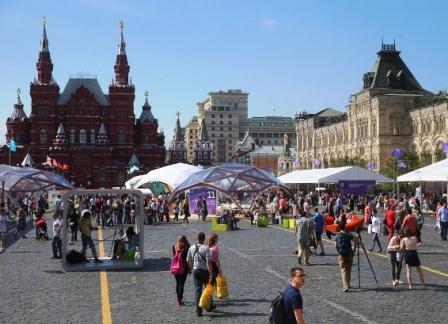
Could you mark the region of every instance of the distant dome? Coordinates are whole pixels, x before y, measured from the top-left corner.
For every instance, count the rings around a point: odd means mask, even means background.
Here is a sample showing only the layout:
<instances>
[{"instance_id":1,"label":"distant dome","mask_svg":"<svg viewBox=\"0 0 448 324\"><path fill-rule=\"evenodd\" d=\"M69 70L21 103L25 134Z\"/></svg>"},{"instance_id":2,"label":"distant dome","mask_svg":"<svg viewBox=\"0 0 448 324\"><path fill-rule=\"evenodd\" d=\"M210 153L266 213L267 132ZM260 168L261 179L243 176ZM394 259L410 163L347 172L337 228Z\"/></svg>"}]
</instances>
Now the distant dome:
<instances>
[{"instance_id":1,"label":"distant dome","mask_svg":"<svg viewBox=\"0 0 448 324\"><path fill-rule=\"evenodd\" d=\"M147 122L151 122L151 123L155 121L155 119L151 111L151 106L150 106L148 101L147 98L146 98L144 106L142 107L143 109L139 119L141 123Z\"/></svg>"}]
</instances>

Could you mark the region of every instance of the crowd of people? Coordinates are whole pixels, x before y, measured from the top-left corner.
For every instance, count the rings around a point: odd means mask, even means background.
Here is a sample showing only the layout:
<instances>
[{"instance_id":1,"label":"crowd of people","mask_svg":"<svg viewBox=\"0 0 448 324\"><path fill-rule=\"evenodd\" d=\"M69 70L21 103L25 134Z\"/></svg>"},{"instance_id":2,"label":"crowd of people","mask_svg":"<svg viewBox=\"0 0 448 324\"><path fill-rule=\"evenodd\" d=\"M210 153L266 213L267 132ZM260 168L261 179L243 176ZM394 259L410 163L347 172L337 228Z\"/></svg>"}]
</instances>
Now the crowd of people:
<instances>
[{"instance_id":1,"label":"crowd of people","mask_svg":"<svg viewBox=\"0 0 448 324\"><path fill-rule=\"evenodd\" d=\"M417 271L421 284L425 284L418 248L422 245L421 231L428 213L434 213L436 220L436 228L442 241L446 241L448 228L448 208L445 196L433 194L411 197L407 195L396 197L382 193L374 197L349 195L345 198L342 193L311 192L307 194L301 192L290 198L281 191L270 191L257 198L251 208L241 214L249 217L255 226L262 215L269 217L272 224L281 224L283 219L292 217L296 220L294 232L297 240L297 261L299 265L310 265L313 255L325 256L322 236L326 232L325 226L331 218L338 226L338 233L326 233L329 239L334 239L341 276L342 288L344 292L350 291L351 272L355 248L360 242L360 234L344 230L356 213L364 216L364 225L372 237L371 244L367 250L371 252L377 247L376 253L383 253L380 236L388 237L387 252L390 258L392 285L399 286L402 266L405 262L408 288L413 290L412 269ZM82 243L82 256L86 260L86 251L89 247L95 262L100 263L91 234L94 224L106 228L117 225L121 230L114 242L112 260L121 259L126 250L135 250L138 246L139 238L133 227L136 221L136 199L131 195L116 196L110 195L91 195L68 199L67 216L71 243L77 242L79 231ZM218 236L212 233L206 242L205 233L199 232L196 238L196 244L190 244L186 236L180 234L173 247L173 260L177 256L181 261L183 270L175 272L177 305L184 306L184 286L189 273L193 279L196 310L197 316L202 316L202 309L198 304L204 286L208 283L216 286L216 277L222 273L218 245ZM4 252L4 239L7 232L7 222L12 217L17 219L17 230L14 235L27 239L27 219L32 219L36 232L36 238L48 238L44 214L49 208L46 193L37 198L29 194L9 209L3 202L0 207L0 252ZM178 222L180 217L186 224L191 215L189 195L174 200L170 207L168 193L163 193L158 196L147 196L144 202L145 223ZM294 266L290 274L291 284L284 290L285 310L291 323L303 321L302 304L299 288L304 284L305 276L303 268ZM54 258L62 259L63 203L59 195L51 207L53 218L51 247ZM227 223L231 229L237 229L238 215L230 208L217 208L218 223ZM201 197L197 204L199 220L206 221L208 214L206 198ZM212 302L207 311L211 311L217 306ZM130 225L124 234L122 228L125 224ZM384 212L384 220L379 215L379 211ZM170 210L174 213L174 218L170 219Z\"/></svg>"}]
</instances>

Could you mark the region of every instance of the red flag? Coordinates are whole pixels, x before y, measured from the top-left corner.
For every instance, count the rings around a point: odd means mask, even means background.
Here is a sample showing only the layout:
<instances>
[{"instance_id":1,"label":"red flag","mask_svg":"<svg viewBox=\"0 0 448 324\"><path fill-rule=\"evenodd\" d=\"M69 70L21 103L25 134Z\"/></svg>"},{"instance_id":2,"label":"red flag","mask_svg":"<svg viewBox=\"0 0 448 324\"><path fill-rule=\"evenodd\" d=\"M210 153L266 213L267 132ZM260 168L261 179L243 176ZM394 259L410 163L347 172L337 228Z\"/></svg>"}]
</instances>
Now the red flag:
<instances>
[{"instance_id":1,"label":"red flag","mask_svg":"<svg viewBox=\"0 0 448 324\"><path fill-rule=\"evenodd\" d=\"M47 165L52 166L53 164L53 159L49 156L47 156L47 162L46 160Z\"/></svg>"},{"instance_id":2,"label":"red flag","mask_svg":"<svg viewBox=\"0 0 448 324\"><path fill-rule=\"evenodd\" d=\"M52 164L52 166L54 166L60 169L62 169L62 164L58 161L55 159L53 159Z\"/></svg>"}]
</instances>

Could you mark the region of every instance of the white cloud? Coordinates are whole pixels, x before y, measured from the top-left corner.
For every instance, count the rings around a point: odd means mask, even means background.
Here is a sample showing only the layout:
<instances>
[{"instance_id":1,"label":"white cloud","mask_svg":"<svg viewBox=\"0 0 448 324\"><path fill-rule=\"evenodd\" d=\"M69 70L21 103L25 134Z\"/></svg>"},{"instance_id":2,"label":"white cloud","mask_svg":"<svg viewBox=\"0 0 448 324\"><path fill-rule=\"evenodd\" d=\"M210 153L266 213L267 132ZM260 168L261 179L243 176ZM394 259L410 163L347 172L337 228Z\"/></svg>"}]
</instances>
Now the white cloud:
<instances>
[{"instance_id":1,"label":"white cloud","mask_svg":"<svg viewBox=\"0 0 448 324\"><path fill-rule=\"evenodd\" d=\"M266 18L262 20L261 25L266 28L271 28L275 27L278 23L277 20L269 18Z\"/></svg>"},{"instance_id":2,"label":"white cloud","mask_svg":"<svg viewBox=\"0 0 448 324\"><path fill-rule=\"evenodd\" d=\"M278 21L268 16L266 13L262 12L260 13L261 19L260 25L265 28L270 28L268 29L275 27L278 23Z\"/></svg>"}]
</instances>

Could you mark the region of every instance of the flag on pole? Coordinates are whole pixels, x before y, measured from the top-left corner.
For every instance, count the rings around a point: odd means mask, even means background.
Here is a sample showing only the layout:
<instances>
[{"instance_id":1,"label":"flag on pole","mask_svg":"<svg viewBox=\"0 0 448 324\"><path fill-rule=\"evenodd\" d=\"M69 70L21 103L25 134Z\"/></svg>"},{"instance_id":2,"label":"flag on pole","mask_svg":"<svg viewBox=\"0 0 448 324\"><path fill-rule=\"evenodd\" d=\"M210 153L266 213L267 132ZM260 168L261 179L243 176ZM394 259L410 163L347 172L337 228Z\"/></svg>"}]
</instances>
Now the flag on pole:
<instances>
[{"instance_id":1,"label":"flag on pole","mask_svg":"<svg viewBox=\"0 0 448 324\"><path fill-rule=\"evenodd\" d=\"M400 148L394 148L392 154L392 155L394 158L398 158L402 156L402 152Z\"/></svg>"},{"instance_id":2,"label":"flag on pole","mask_svg":"<svg viewBox=\"0 0 448 324\"><path fill-rule=\"evenodd\" d=\"M15 140L11 139L9 141L9 146L10 152L16 152L16 144Z\"/></svg>"},{"instance_id":3,"label":"flag on pole","mask_svg":"<svg viewBox=\"0 0 448 324\"><path fill-rule=\"evenodd\" d=\"M444 153L448 153L448 143L444 143L442 148L442 152Z\"/></svg>"},{"instance_id":4,"label":"flag on pole","mask_svg":"<svg viewBox=\"0 0 448 324\"><path fill-rule=\"evenodd\" d=\"M403 168L403 169L407 167L405 162L401 160L399 160L397 161L397 165L399 168Z\"/></svg>"}]
</instances>

